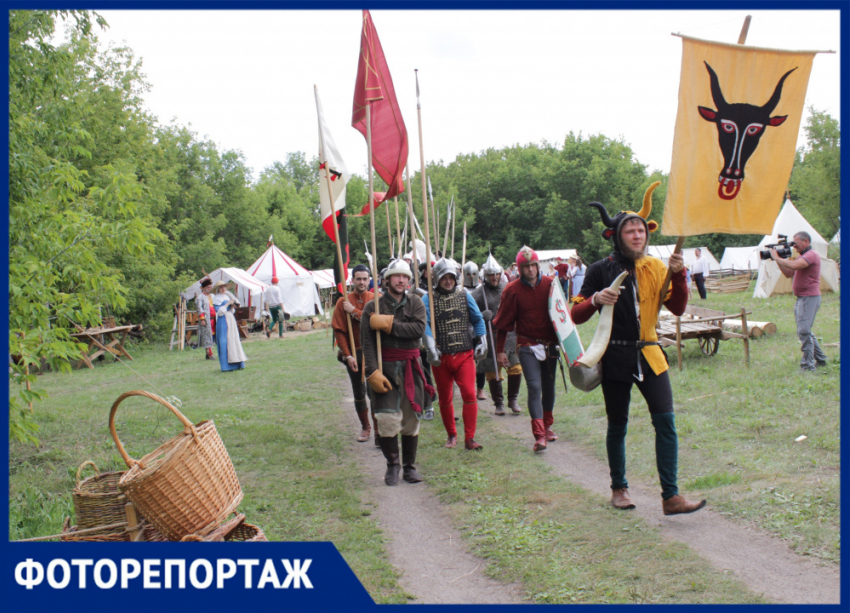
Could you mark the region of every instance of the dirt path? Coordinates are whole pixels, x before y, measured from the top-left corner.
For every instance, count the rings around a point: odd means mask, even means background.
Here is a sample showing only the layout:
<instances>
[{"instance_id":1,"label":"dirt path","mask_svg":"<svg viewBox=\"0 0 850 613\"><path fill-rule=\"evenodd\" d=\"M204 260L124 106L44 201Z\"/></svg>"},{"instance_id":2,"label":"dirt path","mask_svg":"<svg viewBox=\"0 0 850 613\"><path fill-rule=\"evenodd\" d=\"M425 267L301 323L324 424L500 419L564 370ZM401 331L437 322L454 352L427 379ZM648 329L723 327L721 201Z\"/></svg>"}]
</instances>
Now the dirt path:
<instances>
[{"instance_id":1,"label":"dirt path","mask_svg":"<svg viewBox=\"0 0 850 613\"><path fill-rule=\"evenodd\" d=\"M779 539L742 526L727 519L709 507L692 515L666 517L662 514L658 485L630 481L630 492L637 509L623 513L635 513L651 525L659 527L665 538L685 543L719 569L732 572L755 592L782 604L840 603L840 575L838 569L828 567L794 553ZM540 460L551 466L555 472L590 491L610 498L608 469L606 463L562 440L550 444L547 450L539 455ZM528 415L494 417L489 401L482 401L479 419L494 419L501 430L514 435L530 446L532 442ZM558 432L557 421L554 428Z\"/></svg>"},{"instance_id":2,"label":"dirt path","mask_svg":"<svg viewBox=\"0 0 850 613\"><path fill-rule=\"evenodd\" d=\"M485 562L469 553L458 531L454 529L449 516L425 483L409 484L402 481L395 487L387 487L382 480L387 466L383 455L373 442L359 443L355 441L358 425L353 408L353 400L349 390L342 402L350 411L340 412L340 426L351 434L351 453L362 465L370 499L374 500L376 505L375 518L387 537L386 547L392 564L402 573L400 583L405 590L415 596L414 604L514 604L522 602L521 590L518 586L504 585L484 575Z\"/></svg>"}]
</instances>

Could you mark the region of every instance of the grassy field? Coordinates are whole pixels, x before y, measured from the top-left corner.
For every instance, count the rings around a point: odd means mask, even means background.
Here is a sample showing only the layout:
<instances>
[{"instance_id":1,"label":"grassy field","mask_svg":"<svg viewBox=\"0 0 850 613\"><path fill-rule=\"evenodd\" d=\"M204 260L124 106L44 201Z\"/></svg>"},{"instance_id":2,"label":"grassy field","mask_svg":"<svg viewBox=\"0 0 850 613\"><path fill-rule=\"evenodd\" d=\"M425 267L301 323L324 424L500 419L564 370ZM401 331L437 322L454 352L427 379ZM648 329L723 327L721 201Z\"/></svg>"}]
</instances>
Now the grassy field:
<instances>
[{"instance_id":1,"label":"grassy field","mask_svg":"<svg viewBox=\"0 0 850 613\"><path fill-rule=\"evenodd\" d=\"M323 332L285 340L246 343L247 370L221 374L215 361L205 361L200 351L168 352L164 347L132 348L134 372L119 363L108 363L67 375L46 374L38 381L51 397L37 407L41 447L10 444L10 530L12 539L57 533L71 508L70 493L78 464L91 458L103 470L123 468L107 428L108 409L120 393L136 388L181 398L184 413L194 422L213 417L232 456L246 496L241 509L274 540L332 540L377 602L406 602L395 570L387 563L382 534L370 517L373 506L358 467L347 452L352 426L338 415L351 411L339 382L348 383ZM713 508L786 539L799 552L835 564L839 554L839 380L838 349L826 348L834 364L813 374L798 374L799 347L795 334L792 297L753 300L750 294L710 295L704 306L730 311L744 307L754 312L750 319L776 322L779 333L750 343L751 365L745 369L741 341L723 341L716 357L703 357L693 340L686 345L683 372L671 371L680 437L680 485L687 494L707 496ZM662 541L656 529L637 519L629 521L588 493L551 474L522 443L501 434L483 419L480 428L489 445L481 455L442 449L444 433L438 420L423 424L420 461L429 486L437 492L475 553L489 560L489 572L499 579L522 583L528 601L544 603L583 602L760 602L735 579L714 569L687 547ZM117 419L120 435L131 456L138 458L180 430L179 422L165 409L149 400L134 397L122 403ZM589 394L574 390L558 396L558 433L604 460L604 413L599 389ZM642 398L635 392L628 442L630 479L656 483L651 425ZM839 296L827 295L814 327L825 343L838 342ZM586 324L580 332L589 338L594 324Z\"/></svg>"}]
</instances>

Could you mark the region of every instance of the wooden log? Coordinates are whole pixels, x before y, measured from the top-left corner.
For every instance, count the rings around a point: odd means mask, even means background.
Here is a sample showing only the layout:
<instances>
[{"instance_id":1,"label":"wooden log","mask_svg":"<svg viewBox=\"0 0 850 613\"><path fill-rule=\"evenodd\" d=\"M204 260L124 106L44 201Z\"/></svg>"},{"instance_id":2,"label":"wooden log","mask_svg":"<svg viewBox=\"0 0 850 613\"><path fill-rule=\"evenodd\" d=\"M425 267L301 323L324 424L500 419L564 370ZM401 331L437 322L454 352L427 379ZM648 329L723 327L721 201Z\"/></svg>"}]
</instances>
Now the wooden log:
<instances>
[{"instance_id":1,"label":"wooden log","mask_svg":"<svg viewBox=\"0 0 850 613\"><path fill-rule=\"evenodd\" d=\"M764 335L769 335L777 333L777 328L775 324L771 322L748 321L747 323L749 338L758 338ZM739 319L726 319L721 325L723 329L728 331L742 333L743 329L743 321Z\"/></svg>"},{"instance_id":2,"label":"wooden log","mask_svg":"<svg viewBox=\"0 0 850 613\"><path fill-rule=\"evenodd\" d=\"M746 362L746 366L749 367L750 362L749 355L749 335L747 321L747 313L744 307L741 309L742 329L742 333L744 337L743 341L744 343L744 350Z\"/></svg>"}]
</instances>

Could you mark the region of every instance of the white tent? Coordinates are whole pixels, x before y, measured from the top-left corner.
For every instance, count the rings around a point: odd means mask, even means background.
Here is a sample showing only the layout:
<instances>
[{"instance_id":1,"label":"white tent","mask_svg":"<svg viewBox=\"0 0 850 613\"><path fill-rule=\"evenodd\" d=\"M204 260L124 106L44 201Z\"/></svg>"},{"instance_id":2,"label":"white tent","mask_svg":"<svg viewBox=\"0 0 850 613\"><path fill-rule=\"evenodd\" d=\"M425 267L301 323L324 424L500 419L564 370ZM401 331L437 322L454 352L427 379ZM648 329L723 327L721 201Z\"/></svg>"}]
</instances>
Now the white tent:
<instances>
[{"instance_id":1,"label":"white tent","mask_svg":"<svg viewBox=\"0 0 850 613\"><path fill-rule=\"evenodd\" d=\"M267 285L271 284L272 277L278 276L285 312L293 316L312 316L323 311L316 284L311 273L273 244L247 269L248 274ZM258 307L265 304L264 296Z\"/></svg>"},{"instance_id":2,"label":"white tent","mask_svg":"<svg viewBox=\"0 0 850 613\"><path fill-rule=\"evenodd\" d=\"M675 244L669 245L650 245L647 249L647 253L662 260L666 263L669 257L675 251ZM720 270L721 266L715 257L708 248L704 247L700 247L702 254L709 262L709 271L715 271ZM683 248L682 253L685 266L691 269L696 259L695 252L696 248Z\"/></svg>"},{"instance_id":3,"label":"white tent","mask_svg":"<svg viewBox=\"0 0 850 613\"><path fill-rule=\"evenodd\" d=\"M811 235L811 247L823 257L827 257L828 243L811 225L802 215L789 199L787 199L775 221L771 234L764 237L759 244L759 248L763 249L768 244L777 244L779 234L786 235L790 241L796 232L804 231Z\"/></svg>"},{"instance_id":4,"label":"white tent","mask_svg":"<svg viewBox=\"0 0 850 613\"><path fill-rule=\"evenodd\" d=\"M537 250L540 271L544 274L548 274L548 266L550 263L555 267L558 263L556 258L560 257L563 261L563 263L567 263L568 259L577 255L577 251L574 249L560 249L556 250ZM504 268L508 268L513 261L510 261Z\"/></svg>"},{"instance_id":5,"label":"white tent","mask_svg":"<svg viewBox=\"0 0 850 613\"><path fill-rule=\"evenodd\" d=\"M838 274L836 262L826 258L828 246L827 242L809 223L796 208L788 198L785 202L776 220L771 234L764 237L759 245L759 249L763 249L767 244L777 244L779 234L786 235L790 241L795 233L802 231L809 233L812 239L811 248L821 256L821 291L838 291ZM758 277L753 297L758 298L765 298L774 294L791 293L792 280L784 276L779 269L778 265L771 259L760 262Z\"/></svg>"},{"instance_id":6,"label":"white tent","mask_svg":"<svg viewBox=\"0 0 850 613\"><path fill-rule=\"evenodd\" d=\"M248 306L251 299L256 304L268 287L268 284L264 283L258 279L250 275L243 269L229 267L216 269L207 276L214 282L221 280L234 283L236 286L234 293L244 306ZM184 290L181 294L184 299L191 300L201 293L200 285L202 278L189 287Z\"/></svg>"},{"instance_id":7,"label":"white tent","mask_svg":"<svg viewBox=\"0 0 850 613\"><path fill-rule=\"evenodd\" d=\"M751 247L726 247L720 262L720 268L724 270L745 271L757 271L760 265L759 248L755 246Z\"/></svg>"},{"instance_id":8,"label":"white tent","mask_svg":"<svg viewBox=\"0 0 850 613\"><path fill-rule=\"evenodd\" d=\"M311 275L312 275L317 287L320 289L326 289L334 287L335 281L334 273L333 269L324 269L318 270L311 271ZM347 285L351 285L351 268L348 271Z\"/></svg>"}]
</instances>

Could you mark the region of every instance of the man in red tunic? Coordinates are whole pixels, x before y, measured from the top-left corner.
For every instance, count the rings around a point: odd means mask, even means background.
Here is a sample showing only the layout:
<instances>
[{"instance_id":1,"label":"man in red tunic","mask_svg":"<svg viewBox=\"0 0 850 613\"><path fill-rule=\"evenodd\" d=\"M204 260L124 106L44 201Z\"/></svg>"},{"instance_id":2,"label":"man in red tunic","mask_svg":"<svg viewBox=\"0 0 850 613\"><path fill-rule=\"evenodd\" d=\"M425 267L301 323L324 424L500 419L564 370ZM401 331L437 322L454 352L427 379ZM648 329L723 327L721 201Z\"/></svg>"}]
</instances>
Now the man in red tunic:
<instances>
[{"instance_id":1,"label":"man in red tunic","mask_svg":"<svg viewBox=\"0 0 850 613\"><path fill-rule=\"evenodd\" d=\"M498 331L496 341L497 363L507 369L509 365L505 345L508 333L515 328L517 336L517 350L528 390L528 406L534 440L533 451L544 451L548 442L558 440L552 429L555 395L556 371L558 359L558 340L549 316L548 301L550 287L554 278L540 274L537 254L529 247L523 246L515 259L521 274L519 278L507 284L503 292L498 313L491 323Z\"/></svg>"},{"instance_id":2,"label":"man in red tunic","mask_svg":"<svg viewBox=\"0 0 850 613\"><path fill-rule=\"evenodd\" d=\"M345 298L340 297L335 306L331 324L334 332L334 336L349 376L353 392L355 409L361 425L361 432L357 439L359 443L368 441L371 434L370 416L366 400L366 388L362 377L363 357L361 340L360 323L363 309L368 302L374 299L374 294L368 290L370 276L367 266L359 264L352 269L352 279L354 290ZM354 349L350 345L349 326L348 321L349 315L355 344ZM376 445L378 436L376 427L375 437Z\"/></svg>"}]
</instances>

